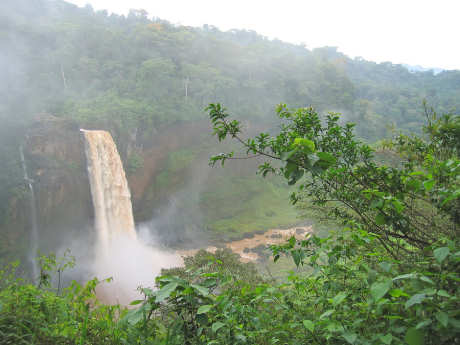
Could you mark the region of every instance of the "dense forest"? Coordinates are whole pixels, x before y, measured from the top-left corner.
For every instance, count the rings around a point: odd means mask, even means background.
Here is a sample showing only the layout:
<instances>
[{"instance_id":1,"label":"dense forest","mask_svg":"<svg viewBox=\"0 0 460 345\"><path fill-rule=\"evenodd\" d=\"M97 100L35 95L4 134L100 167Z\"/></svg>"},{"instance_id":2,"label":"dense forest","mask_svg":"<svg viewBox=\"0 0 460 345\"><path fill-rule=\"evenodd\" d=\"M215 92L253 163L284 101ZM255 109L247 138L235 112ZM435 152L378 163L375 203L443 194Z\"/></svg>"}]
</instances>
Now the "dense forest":
<instances>
[{"instance_id":1,"label":"dense forest","mask_svg":"<svg viewBox=\"0 0 460 345\"><path fill-rule=\"evenodd\" d=\"M15 118L26 122L41 112L70 117L82 124L95 123L114 127L120 135L125 131L133 132L141 138L152 134L152 130L163 124L203 117L203 108L212 101L224 102L238 117L266 117L280 101L297 106L314 105L318 110L339 111L352 120L367 121L367 126L360 134L367 137L386 134L384 123L411 130L420 130L419 108L423 97L440 112L447 112L458 107L459 71L445 71L434 76L432 72L410 73L404 66L387 63L378 64L360 59L351 59L331 47L309 50L304 47L267 39L254 32L237 30L222 32L211 26L200 28L176 26L160 19L149 19L146 12L132 10L128 16L109 15L104 11L95 12L88 6L82 9L64 2L38 1L3 1L2 6L2 64L8 67L3 72L3 92L9 101L3 105L2 114L18 114Z\"/></svg>"},{"instance_id":2,"label":"dense forest","mask_svg":"<svg viewBox=\"0 0 460 345\"><path fill-rule=\"evenodd\" d=\"M126 149L129 142L140 145L164 125L171 125L180 121L194 121L204 118L203 109L210 102L223 102L239 119L272 121L270 116L276 104L283 102L295 107L313 105L318 111L339 111L348 120L358 123L357 133L364 138L384 137L391 126L412 131L420 131L422 120L420 116L422 98L440 112L449 112L460 107L460 71L445 71L434 76L432 72L410 73L404 66L387 63L378 64L360 59L351 59L331 47L309 50L303 47L265 38L252 31L234 30L223 33L211 25L200 28L177 26L157 18L149 19L145 11L132 11L126 17L94 10L89 6L82 8L60 1L8 1L2 1L0 26L2 77L1 134L2 162L17 161L17 146L25 127L42 113L75 120L80 126L109 128ZM5 185L14 186L16 173L4 171L14 163L3 165L0 177L2 182L1 199L7 199Z\"/></svg>"},{"instance_id":3,"label":"dense forest","mask_svg":"<svg viewBox=\"0 0 460 345\"><path fill-rule=\"evenodd\" d=\"M96 288L111 281L64 282L62 275L76 264L72 257L47 254L39 258L40 274L34 283L19 262L0 268L0 344L409 344L459 344L459 212L460 71L409 71L406 66L348 58L334 47L312 49L267 38L252 31L234 30L224 32L209 24L200 28L175 25L141 10L132 10L125 16L76 6L59 0L3 0L0 4L0 166L0 234L0 262L27 258L28 182L36 185L43 249L57 248L53 241L70 218L90 217L86 171L82 164L78 128L105 129L114 137L130 181L136 221L148 221L156 208L156 227L163 230L163 245L180 247L193 240L214 243L250 235L255 231L305 221L314 223L315 233L301 240L295 237L265 250L265 268L240 261L237 255L223 248L213 253L202 251L185 259L185 266L166 270L149 286L140 287L142 297L129 307L104 304L96 299ZM31 171L29 180L24 179L23 149ZM203 173L207 164L224 167Z\"/></svg>"}]
</instances>

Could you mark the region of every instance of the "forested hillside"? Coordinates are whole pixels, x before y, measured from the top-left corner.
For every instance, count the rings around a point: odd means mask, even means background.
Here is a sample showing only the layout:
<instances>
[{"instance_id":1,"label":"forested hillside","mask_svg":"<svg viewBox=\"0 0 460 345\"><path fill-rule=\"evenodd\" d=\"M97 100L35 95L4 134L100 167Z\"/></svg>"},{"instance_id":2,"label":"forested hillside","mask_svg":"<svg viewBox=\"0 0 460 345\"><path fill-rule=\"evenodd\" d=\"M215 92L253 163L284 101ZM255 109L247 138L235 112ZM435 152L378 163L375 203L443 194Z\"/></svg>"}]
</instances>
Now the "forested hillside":
<instances>
[{"instance_id":1,"label":"forested hillside","mask_svg":"<svg viewBox=\"0 0 460 345\"><path fill-rule=\"evenodd\" d=\"M342 119L357 122L357 133L361 138L374 140L387 136L391 127L419 133L424 116L420 115L424 98L441 113L460 108L460 71L447 71L434 75L430 72L411 73L404 67L387 63L378 64L360 59L352 59L329 47L309 50L304 47L266 38L252 31L234 30L223 32L210 25L199 28L174 25L141 10L133 10L126 17L94 10L89 6L83 8L61 1L35 0L5 0L0 5L0 79L0 122L0 208L1 222L12 222L17 209L24 208L24 180L19 158L19 146L27 143L32 128L52 127L40 132L38 137L50 139L50 133L56 133L55 121L42 121L49 118L69 121L69 126L110 130L115 139L131 179L135 210L141 220L146 220L165 202L158 197L179 187L187 177L186 166L202 165L204 156L213 145L201 130L193 129L194 143L187 139L187 123L197 124L205 119L203 110L209 102L223 102L237 119L243 120L252 130L265 129L276 132L278 121L269 116L277 103L284 102L296 107L313 106L319 111L337 111L342 113ZM268 223L255 220L250 214L263 214L263 207L281 207L282 201L263 206L261 201L278 200L283 191L275 184L267 191L259 182L239 180L215 177L201 198L201 210L205 214L198 223L214 231L244 231L287 222L287 210L279 211L279 218ZM246 216L243 209L228 210L237 205L231 197L250 190L248 197L254 207ZM220 203L212 193L215 185L223 186L222 198L229 208L222 215L213 208ZM150 148L166 142L158 136L162 133L168 133L169 138L177 137L177 143L164 146L163 152L152 154ZM61 141L41 145L42 154L34 160L43 162L50 147L69 146ZM68 179L75 179L75 162L66 163L70 158L66 156L63 163ZM149 156L163 159L161 170L155 161L143 161ZM48 201L48 217L57 212L52 202ZM236 212L242 213L235 223L229 217ZM35 163L38 173L49 170ZM145 169L149 164L155 168L148 174Z\"/></svg>"},{"instance_id":2,"label":"forested hillside","mask_svg":"<svg viewBox=\"0 0 460 345\"><path fill-rule=\"evenodd\" d=\"M385 134L385 126L395 123L400 129L420 130L421 120L418 113L422 98L443 113L459 107L460 71L446 71L434 76L431 72L411 73L404 67L387 63L378 64L360 59L351 59L332 48L322 48L311 51L303 47L267 39L254 32L236 30L222 32L211 26L200 28L177 26L157 18L149 19L144 11L131 11L128 16L108 15L105 11L94 12L90 7L80 8L62 1L7 1L2 2L1 25L3 80L2 94L9 100L2 103L2 116L24 122L41 112L74 119L83 125L103 125L113 127L120 135L133 132L139 138L151 135L153 129L163 124L203 117L203 108L212 101L222 101L238 116L248 118L266 117L279 101L298 106L314 105L318 110L334 110L343 112L347 118L366 122L359 133L366 137Z\"/></svg>"}]
</instances>

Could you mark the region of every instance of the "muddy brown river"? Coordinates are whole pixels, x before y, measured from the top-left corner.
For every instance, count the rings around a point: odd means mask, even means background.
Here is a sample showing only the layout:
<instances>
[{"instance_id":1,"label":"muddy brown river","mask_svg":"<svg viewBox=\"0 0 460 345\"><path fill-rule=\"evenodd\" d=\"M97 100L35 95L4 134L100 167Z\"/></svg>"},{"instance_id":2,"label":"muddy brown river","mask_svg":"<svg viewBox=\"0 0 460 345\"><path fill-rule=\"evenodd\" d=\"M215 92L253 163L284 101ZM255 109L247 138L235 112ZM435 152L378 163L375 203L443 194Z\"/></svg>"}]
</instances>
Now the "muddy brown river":
<instances>
[{"instance_id":1,"label":"muddy brown river","mask_svg":"<svg viewBox=\"0 0 460 345\"><path fill-rule=\"evenodd\" d=\"M267 246L284 242L292 236L294 236L298 239L305 239L312 231L312 226L300 226L287 229L271 229L262 234L254 234L249 238L245 238L238 240L225 243L225 247L229 248L235 253L240 255L242 262L252 262L257 261L260 257L258 253L252 250L260 246ZM218 248L214 246L210 246L208 247L189 250L179 250L178 253L182 256L190 256L195 254L199 249L204 249L210 252L215 252Z\"/></svg>"}]
</instances>

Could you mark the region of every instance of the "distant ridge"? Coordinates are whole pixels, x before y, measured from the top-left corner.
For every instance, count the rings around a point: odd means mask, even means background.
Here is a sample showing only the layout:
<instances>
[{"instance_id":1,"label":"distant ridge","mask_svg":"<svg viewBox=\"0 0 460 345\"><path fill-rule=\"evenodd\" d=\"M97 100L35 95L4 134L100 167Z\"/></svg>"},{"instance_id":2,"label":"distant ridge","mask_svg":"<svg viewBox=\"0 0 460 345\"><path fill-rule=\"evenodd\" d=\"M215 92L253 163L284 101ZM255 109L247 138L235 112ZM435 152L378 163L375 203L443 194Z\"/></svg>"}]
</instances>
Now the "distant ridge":
<instances>
[{"instance_id":1,"label":"distant ridge","mask_svg":"<svg viewBox=\"0 0 460 345\"><path fill-rule=\"evenodd\" d=\"M409 72L413 73L420 72L428 72L430 71L434 74L432 75L436 75L444 71L446 69L429 67L428 68L420 66L421 65L414 65L402 64L402 66L406 68Z\"/></svg>"}]
</instances>

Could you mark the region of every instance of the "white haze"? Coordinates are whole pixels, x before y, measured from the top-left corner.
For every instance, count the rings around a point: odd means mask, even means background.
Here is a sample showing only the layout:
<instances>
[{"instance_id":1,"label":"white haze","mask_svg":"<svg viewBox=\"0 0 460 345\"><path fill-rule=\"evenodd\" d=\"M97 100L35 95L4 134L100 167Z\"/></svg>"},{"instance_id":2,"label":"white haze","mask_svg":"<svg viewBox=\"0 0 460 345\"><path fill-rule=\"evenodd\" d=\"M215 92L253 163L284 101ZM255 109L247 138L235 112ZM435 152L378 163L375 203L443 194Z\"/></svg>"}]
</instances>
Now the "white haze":
<instances>
[{"instance_id":1,"label":"white haze","mask_svg":"<svg viewBox=\"0 0 460 345\"><path fill-rule=\"evenodd\" d=\"M269 1L255 0L251 1L237 0L198 0L194 1L180 0L69 0L73 3L82 6L89 3L97 10L105 10L120 14L127 14L130 9L146 9L150 15L179 24L195 26L214 25L222 30L237 29L253 30L270 38L275 38L294 43L303 43L309 48L328 46L337 46L339 50L352 57L360 56L368 60L379 62L387 61L447 69L460 69L460 47L457 43L458 39L458 15L460 11L460 2L455 0L394 0L380 1L358 0L324 0L320 1L302 0Z\"/></svg>"},{"instance_id":2,"label":"white haze","mask_svg":"<svg viewBox=\"0 0 460 345\"><path fill-rule=\"evenodd\" d=\"M141 297L138 286L154 288L155 282L155 277L159 275L163 268L177 267L183 264L182 257L163 247L152 245L158 243L158 239L152 237L148 228L141 226L138 230L139 234L138 238L121 235L113 239L105 252L99 249L95 235L84 231L74 231L60 250L57 251L57 256L62 258L66 250L70 249L70 254L75 257L76 264L75 268L64 271L64 280L69 281L74 279L83 283L91 279L96 278L101 281L112 277L112 282L102 282L97 289L98 298L106 303L127 305L132 301Z\"/></svg>"},{"instance_id":3,"label":"white haze","mask_svg":"<svg viewBox=\"0 0 460 345\"><path fill-rule=\"evenodd\" d=\"M154 287L155 277L158 276L162 268L176 267L182 265L182 259L177 254L147 245L139 239L121 235L111 241L109 248L108 255L105 255L101 252L96 253L95 259L91 267L91 271L98 279L113 278L113 282L101 284L97 291L98 297L106 303L119 303L126 305L140 296L137 290L138 286L149 287Z\"/></svg>"}]
</instances>

